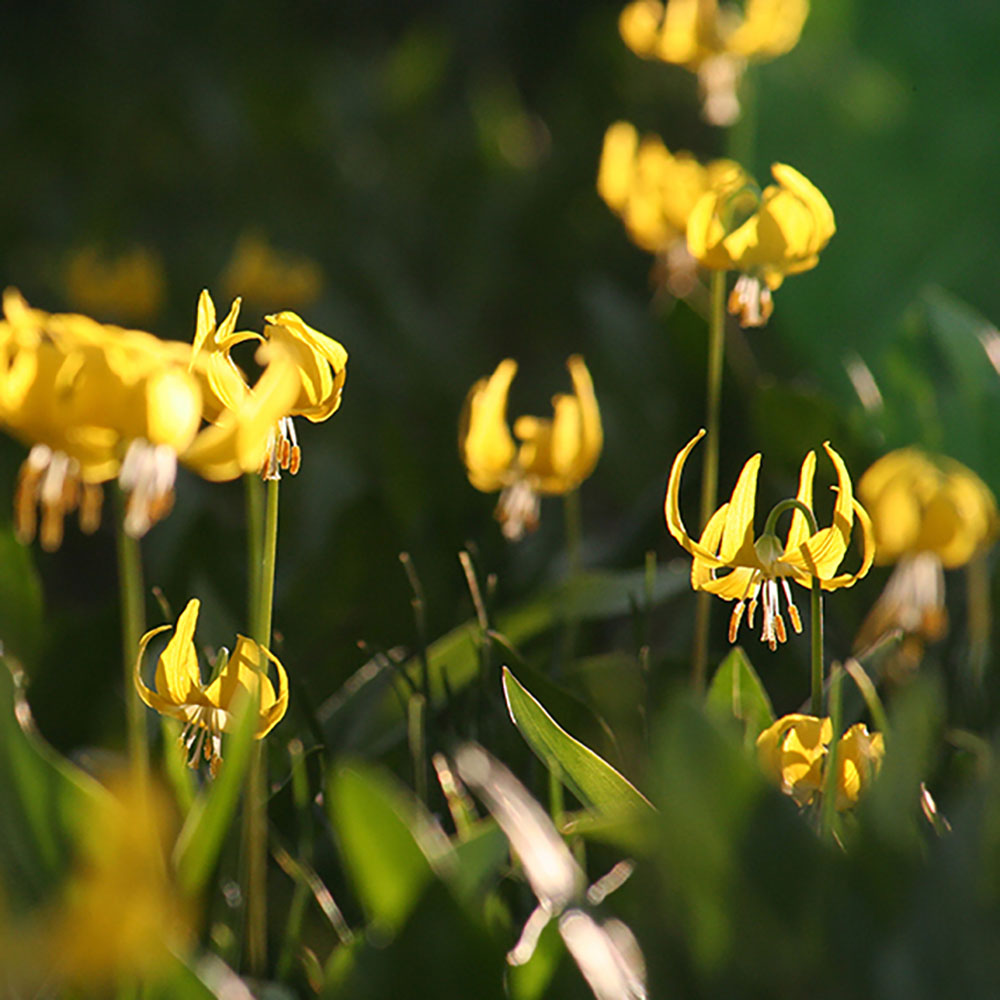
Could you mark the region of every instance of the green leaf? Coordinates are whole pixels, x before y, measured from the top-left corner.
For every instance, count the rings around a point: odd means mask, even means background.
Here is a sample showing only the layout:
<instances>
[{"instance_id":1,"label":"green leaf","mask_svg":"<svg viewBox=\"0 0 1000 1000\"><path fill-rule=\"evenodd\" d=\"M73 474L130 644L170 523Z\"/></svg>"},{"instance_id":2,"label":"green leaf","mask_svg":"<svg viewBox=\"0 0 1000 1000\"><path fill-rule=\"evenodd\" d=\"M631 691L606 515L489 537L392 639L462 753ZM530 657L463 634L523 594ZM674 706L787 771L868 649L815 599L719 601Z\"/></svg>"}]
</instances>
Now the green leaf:
<instances>
[{"instance_id":1,"label":"green leaf","mask_svg":"<svg viewBox=\"0 0 1000 1000\"><path fill-rule=\"evenodd\" d=\"M331 778L328 790L328 808L344 862L367 914L375 927L393 935L402 928L432 876L432 869L415 835L416 803L386 774L360 762L337 768Z\"/></svg>"},{"instance_id":2,"label":"green leaf","mask_svg":"<svg viewBox=\"0 0 1000 1000\"><path fill-rule=\"evenodd\" d=\"M238 721L235 732L225 742L225 756L217 778L207 785L190 810L175 846L174 859L180 885L186 893L195 894L203 887L211 876L232 821L250 757L257 721L257 712L244 697L244 704L236 709Z\"/></svg>"},{"instance_id":3,"label":"green leaf","mask_svg":"<svg viewBox=\"0 0 1000 1000\"><path fill-rule=\"evenodd\" d=\"M706 705L709 711L721 718L733 717L743 723L746 743L752 743L760 733L774 721L775 715L768 695L743 649L737 645L730 652L716 671L706 696Z\"/></svg>"},{"instance_id":4,"label":"green leaf","mask_svg":"<svg viewBox=\"0 0 1000 1000\"><path fill-rule=\"evenodd\" d=\"M17 542L9 525L5 525L0 531L0 641L3 649L30 667L37 657L42 638L42 592L39 577L33 561L30 549Z\"/></svg>"},{"instance_id":5,"label":"green leaf","mask_svg":"<svg viewBox=\"0 0 1000 1000\"><path fill-rule=\"evenodd\" d=\"M533 751L550 771L556 771L567 786L583 803L606 815L617 815L627 811L647 811L653 808L649 801L624 777L603 759L560 727L539 702L517 680L508 668L504 666L502 683L511 718Z\"/></svg>"},{"instance_id":6,"label":"green leaf","mask_svg":"<svg viewBox=\"0 0 1000 1000\"><path fill-rule=\"evenodd\" d=\"M24 675L6 662L0 664L0 883L3 887L8 905L15 907L29 907L38 903L63 875L72 857L73 834L83 811L104 790L84 773L59 756L33 732L29 708L19 687Z\"/></svg>"}]
</instances>

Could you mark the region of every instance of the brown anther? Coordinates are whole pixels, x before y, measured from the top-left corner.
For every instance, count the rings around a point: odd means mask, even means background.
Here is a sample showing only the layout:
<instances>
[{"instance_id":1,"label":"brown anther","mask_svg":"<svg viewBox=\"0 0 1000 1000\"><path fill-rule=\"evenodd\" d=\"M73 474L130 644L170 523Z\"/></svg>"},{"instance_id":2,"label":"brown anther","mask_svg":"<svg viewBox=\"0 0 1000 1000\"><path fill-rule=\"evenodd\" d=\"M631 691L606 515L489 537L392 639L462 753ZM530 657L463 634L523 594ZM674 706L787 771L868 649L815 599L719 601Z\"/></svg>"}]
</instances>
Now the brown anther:
<instances>
[{"instance_id":1,"label":"brown anther","mask_svg":"<svg viewBox=\"0 0 1000 1000\"><path fill-rule=\"evenodd\" d=\"M754 628L754 618L758 603L757 598L755 597L750 600L748 614L748 625L751 630Z\"/></svg>"},{"instance_id":2,"label":"brown anther","mask_svg":"<svg viewBox=\"0 0 1000 1000\"><path fill-rule=\"evenodd\" d=\"M81 487L81 495L78 516L80 529L85 534L93 534L100 525L103 500L103 490L99 483L83 483Z\"/></svg>"},{"instance_id":3,"label":"brown anther","mask_svg":"<svg viewBox=\"0 0 1000 1000\"><path fill-rule=\"evenodd\" d=\"M774 617L774 630L778 640L781 644L787 642L787 632L781 613L776 613Z\"/></svg>"},{"instance_id":4,"label":"brown anther","mask_svg":"<svg viewBox=\"0 0 1000 1000\"><path fill-rule=\"evenodd\" d=\"M801 634L803 630L801 618L798 610L795 604L789 602L788 611L791 623L794 630L797 634Z\"/></svg>"},{"instance_id":5,"label":"brown anther","mask_svg":"<svg viewBox=\"0 0 1000 1000\"><path fill-rule=\"evenodd\" d=\"M301 448L297 445L292 445L289 463L287 468L291 475L296 475L300 469L301 463Z\"/></svg>"},{"instance_id":6,"label":"brown anther","mask_svg":"<svg viewBox=\"0 0 1000 1000\"><path fill-rule=\"evenodd\" d=\"M745 606L742 600L737 603L732 612L729 625L728 639L731 644L735 643L738 633L739 626L744 612Z\"/></svg>"},{"instance_id":7,"label":"brown anther","mask_svg":"<svg viewBox=\"0 0 1000 1000\"><path fill-rule=\"evenodd\" d=\"M55 551L60 547L64 533L64 511L61 506L46 504L42 508L42 516L40 536L40 542L43 549L48 552Z\"/></svg>"},{"instance_id":8,"label":"brown anther","mask_svg":"<svg viewBox=\"0 0 1000 1000\"><path fill-rule=\"evenodd\" d=\"M278 455L278 463L282 469L288 469L290 461L291 444L286 438L282 438L278 443L277 453Z\"/></svg>"},{"instance_id":9,"label":"brown anther","mask_svg":"<svg viewBox=\"0 0 1000 1000\"><path fill-rule=\"evenodd\" d=\"M777 642L773 634L768 636L766 640L768 644L770 651L772 652L776 651L777 647ZM762 641L764 638L762 635Z\"/></svg>"}]
</instances>

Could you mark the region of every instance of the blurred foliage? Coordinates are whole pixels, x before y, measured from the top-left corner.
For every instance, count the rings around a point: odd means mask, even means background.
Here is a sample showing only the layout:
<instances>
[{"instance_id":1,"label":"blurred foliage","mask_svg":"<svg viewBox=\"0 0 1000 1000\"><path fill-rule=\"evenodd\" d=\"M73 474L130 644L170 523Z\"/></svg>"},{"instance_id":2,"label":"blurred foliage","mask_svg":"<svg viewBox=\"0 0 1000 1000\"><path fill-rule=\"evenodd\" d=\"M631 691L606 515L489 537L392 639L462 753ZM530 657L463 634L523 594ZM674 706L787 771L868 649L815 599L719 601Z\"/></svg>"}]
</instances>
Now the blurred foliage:
<instances>
[{"instance_id":1,"label":"blurred foliage","mask_svg":"<svg viewBox=\"0 0 1000 1000\"><path fill-rule=\"evenodd\" d=\"M631 838L571 812L572 839L594 879L632 850L640 869L605 905L629 924L644 950L655 997L994 997L1000 977L1000 804L998 671L971 670L963 573L949 574L950 640L929 649L919 677L884 694L892 726L883 772L835 843L819 838L789 800L767 786L743 746L771 711L795 711L806 696L808 645L727 653L721 607L713 608L712 662L723 663L705 710L684 693L693 616L685 561L662 527L662 492L671 457L704 419L705 331L697 306L651 298L650 259L632 246L593 189L603 130L621 116L705 157L725 152L722 134L700 122L691 75L635 59L617 37L618 2L277 3L101 0L92 4L12 3L0 13L0 33L12 42L0 66L0 119L8 148L0 197L0 273L46 310L71 306L66 267L84 247L114 257L144 246L163 265L164 305L146 324L158 334L190 341L198 292L207 285L219 299L236 246L251 232L288 260L315 262L323 288L302 314L351 352L343 409L325 427L302 427L303 471L283 483L275 624L293 688L289 715L270 740L273 842L299 845L297 880L274 873L272 954L280 953L288 911L302 922L283 980L258 991L275 996L502 995L506 955L536 903L490 819L463 837L433 779L425 802L413 795L404 702L422 683L421 645L429 657L429 755L474 736L546 800L549 777L505 712L500 669L504 663L567 732L645 791L657 810L654 834ZM962 460L1000 492L995 426L1000 382L1000 287L994 275L1000 208L995 189L1000 5L816 0L798 49L751 74L751 115L740 140L758 177L777 159L804 171L828 196L839 226L817 269L784 283L764 331L729 330L720 485L726 496L748 454L762 450L761 503L791 495L802 454L829 438L857 477L883 451L915 443ZM54 748L94 770L124 743L112 526L48 554L20 548L0 525L0 632L14 673L0 668L0 929L71 867L70 834L92 781L35 737L18 684L26 685L37 726ZM583 492L585 576L567 581L561 504L543 500L541 530L516 547L502 540L487 498L469 487L456 452L456 418L468 387L508 355L520 361L511 412L547 412L547 391L571 352L587 357L605 422L605 453ZM157 585L175 613L197 594L206 638L246 630L243 490L182 477L175 511L143 541L147 589ZM201 937L220 958L180 960L162 996L218 995L239 965L239 895L225 823L234 806L236 777L200 797L179 847L191 883L212 888ZM530 963L506 974L512 997L591 995L551 926ZM886 576L879 571L827 602L827 657L842 660ZM490 630L477 623L456 552L470 550L486 597ZM23 447L0 440L0 499L11 497ZM399 551L409 552L422 585L426 629L416 625ZM952 833L939 837L920 812L921 781L931 788ZM287 747L298 740L307 788L296 800ZM451 834L437 855L425 842L429 816ZM650 548L660 563L651 587L641 564ZM148 599L149 625L171 618ZM844 722L863 711L849 696Z\"/></svg>"}]
</instances>

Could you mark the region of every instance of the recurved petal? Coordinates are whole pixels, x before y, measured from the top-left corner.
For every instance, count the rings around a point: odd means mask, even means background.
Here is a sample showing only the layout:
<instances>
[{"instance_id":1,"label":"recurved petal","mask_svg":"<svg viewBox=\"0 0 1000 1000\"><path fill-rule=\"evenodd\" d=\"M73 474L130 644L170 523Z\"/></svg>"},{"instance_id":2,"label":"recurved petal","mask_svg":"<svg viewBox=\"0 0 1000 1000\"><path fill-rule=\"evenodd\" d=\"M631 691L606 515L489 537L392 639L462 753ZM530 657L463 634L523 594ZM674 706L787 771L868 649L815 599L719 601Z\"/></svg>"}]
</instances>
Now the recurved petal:
<instances>
[{"instance_id":1,"label":"recurved petal","mask_svg":"<svg viewBox=\"0 0 1000 1000\"><path fill-rule=\"evenodd\" d=\"M861 564L857 572L840 574L827 579L821 579L821 585L824 590L832 590L852 586L859 579L865 576L871 567L876 551L875 539L871 521L867 513L857 500L853 500L853 504L855 516L862 529L862 539L863 551Z\"/></svg>"},{"instance_id":2,"label":"recurved petal","mask_svg":"<svg viewBox=\"0 0 1000 1000\"><path fill-rule=\"evenodd\" d=\"M134 668L134 681L137 692L144 703L159 712L170 714L176 710L176 705L148 687L144 682L141 675L142 664L146 649L150 641L157 635L170 629L170 625L164 625L148 631L141 638Z\"/></svg>"},{"instance_id":3,"label":"recurved petal","mask_svg":"<svg viewBox=\"0 0 1000 1000\"><path fill-rule=\"evenodd\" d=\"M741 600L748 597L755 581L759 573L756 569L740 566L723 576L712 579L695 588L707 591L725 600ZM694 574L692 570L692 585L694 578Z\"/></svg>"},{"instance_id":4,"label":"recurved petal","mask_svg":"<svg viewBox=\"0 0 1000 1000\"><path fill-rule=\"evenodd\" d=\"M813 485L816 463L816 451L810 450L804 458L800 471L799 483L796 499L811 511L813 500ZM800 510L794 509L784 551L786 555L799 547L812 533L811 527L805 515Z\"/></svg>"},{"instance_id":5,"label":"recurved petal","mask_svg":"<svg viewBox=\"0 0 1000 1000\"><path fill-rule=\"evenodd\" d=\"M196 314L196 330L193 342L191 359L189 363L189 368L194 367L195 357L205 344L209 337L214 334L216 326L216 312L213 300L208 290L203 288L198 300Z\"/></svg>"},{"instance_id":6,"label":"recurved petal","mask_svg":"<svg viewBox=\"0 0 1000 1000\"><path fill-rule=\"evenodd\" d=\"M721 506L710 518L703 531L698 543L704 549L713 553L717 552L724 527L728 506L727 502ZM709 566L696 556L692 559L691 580L692 589L696 590L705 589L705 585L714 579L713 571L716 567Z\"/></svg>"},{"instance_id":7,"label":"recurved petal","mask_svg":"<svg viewBox=\"0 0 1000 1000\"><path fill-rule=\"evenodd\" d=\"M758 452L745 463L729 501L726 521L718 555L723 564L760 567L760 562L754 546L754 519L757 479L762 455Z\"/></svg>"},{"instance_id":8,"label":"recurved petal","mask_svg":"<svg viewBox=\"0 0 1000 1000\"><path fill-rule=\"evenodd\" d=\"M825 246L836 230L834 215L831 207L822 192L802 174L794 168L786 164L774 163L771 168L774 179L786 190L795 196L808 210L812 216L814 228L811 246L813 252L817 252Z\"/></svg>"},{"instance_id":9,"label":"recurved petal","mask_svg":"<svg viewBox=\"0 0 1000 1000\"><path fill-rule=\"evenodd\" d=\"M588 477L596 465L603 446L603 431L601 418L591 376L581 355L572 355L567 361L567 367L569 371L579 409L580 426L579 444L574 465L574 472L578 482Z\"/></svg>"},{"instance_id":10,"label":"recurved petal","mask_svg":"<svg viewBox=\"0 0 1000 1000\"><path fill-rule=\"evenodd\" d=\"M278 678L278 684L277 693L266 712L261 712L257 737L262 738L282 719L287 709L289 695L287 675L282 663L269 650L263 649L265 654L275 666Z\"/></svg>"},{"instance_id":11,"label":"recurved petal","mask_svg":"<svg viewBox=\"0 0 1000 1000\"><path fill-rule=\"evenodd\" d=\"M459 449L472 485L483 492L494 492L506 485L507 475L516 453L516 447L506 420L507 400L511 382L517 370L517 363L512 359L504 359L488 379L481 379L474 384L467 396L460 419Z\"/></svg>"},{"instance_id":12,"label":"recurved petal","mask_svg":"<svg viewBox=\"0 0 1000 1000\"><path fill-rule=\"evenodd\" d=\"M693 448L705 434L705 429L700 429L678 454L673 461L669 476L665 502L665 519L668 530L681 546L692 555L703 561L708 567L716 568L727 565L713 553L709 551L690 537L684 524L679 507L679 494L681 477L684 465Z\"/></svg>"},{"instance_id":13,"label":"recurved petal","mask_svg":"<svg viewBox=\"0 0 1000 1000\"><path fill-rule=\"evenodd\" d=\"M193 640L200 608L200 600L192 597L178 619L174 634L159 657L156 673L156 683L157 691L175 704L190 702L201 689L201 678L195 645Z\"/></svg>"}]
</instances>

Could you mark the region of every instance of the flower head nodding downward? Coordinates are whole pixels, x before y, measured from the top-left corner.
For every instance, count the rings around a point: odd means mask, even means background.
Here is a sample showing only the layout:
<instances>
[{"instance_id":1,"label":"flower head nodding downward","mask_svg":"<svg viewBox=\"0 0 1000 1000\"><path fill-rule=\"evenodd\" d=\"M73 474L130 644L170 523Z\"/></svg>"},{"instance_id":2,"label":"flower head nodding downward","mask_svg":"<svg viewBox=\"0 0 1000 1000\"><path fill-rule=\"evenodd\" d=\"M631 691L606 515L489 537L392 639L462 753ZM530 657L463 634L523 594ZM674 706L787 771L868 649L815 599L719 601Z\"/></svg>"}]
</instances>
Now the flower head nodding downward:
<instances>
[{"instance_id":1,"label":"flower head nodding downward","mask_svg":"<svg viewBox=\"0 0 1000 1000\"><path fill-rule=\"evenodd\" d=\"M797 43L809 11L809 0L747 0L741 15L732 4L719 5L716 0L634 0L622 10L619 21L620 34L627 45L640 57L660 60L682 66L697 74L703 100L703 113L706 120L717 125L732 125L741 113L738 90L747 62L771 60L791 50Z\"/></svg>"},{"instance_id":2,"label":"flower head nodding downward","mask_svg":"<svg viewBox=\"0 0 1000 1000\"><path fill-rule=\"evenodd\" d=\"M786 275L799 273L817 266L819 255L836 230L833 212L824 195L796 169L776 162L771 168L775 183L761 191L738 167L717 176L710 190L706 191L692 209L688 219L687 240L689 252L705 268L741 272L728 301L729 311L741 317L742 326L764 326L773 311L772 292L781 285Z\"/></svg>"},{"instance_id":3,"label":"flower head nodding downward","mask_svg":"<svg viewBox=\"0 0 1000 1000\"><path fill-rule=\"evenodd\" d=\"M206 685L202 681L193 639L201 601L193 597L178 618L175 632L158 659L153 690L142 681L141 669L146 647L153 637L170 628L163 626L150 630L141 639L135 666L135 685L141 699L151 708L186 723L180 738L189 755L189 765L196 768L200 756L204 756L214 777L221 763L221 734L232 730L238 703L248 696L257 713L256 738L261 740L284 716L288 702L287 675L281 663L270 651L244 636L238 636L234 650L215 679ZM278 679L277 693L266 675L268 660L275 666Z\"/></svg>"},{"instance_id":4,"label":"flower head nodding downward","mask_svg":"<svg viewBox=\"0 0 1000 1000\"><path fill-rule=\"evenodd\" d=\"M851 586L868 572L874 556L874 543L869 516L853 496L851 480L842 458L827 442L823 445L837 472L836 497L831 527L814 531L803 510L811 515L816 455L811 450L803 461L788 534L783 545L772 528L773 515L759 539L754 534L755 493L761 456L756 453L745 464L729 501L712 515L697 542L688 535L679 508L680 480L685 461L705 432L700 430L674 459L669 478L665 506L667 529L692 557L691 586L736 602L730 621L729 640L734 643L746 607L751 628L758 602L762 610L762 638L773 651L787 636L778 593L779 583L786 598L792 628L801 632L801 620L791 594L789 579L810 588L815 577L825 591ZM863 561L857 573L837 573L851 539L855 516L862 527Z\"/></svg>"},{"instance_id":5,"label":"flower head nodding downward","mask_svg":"<svg viewBox=\"0 0 1000 1000\"><path fill-rule=\"evenodd\" d=\"M510 358L501 362L490 377L478 380L467 395L460 420L459 449L472 486L483 492L502 491L496 513L506 537L515 541L538 525L539 494L565 494L575 489L592 473L602 449L603 435L600 414L589 372L581 356L573 355L566 362L574 387L573 395L559 394L553 397L553 418L522 416L515 421L512 435L506 419L507 397L518 364Z\"/></svg>"},{"instance_id":6,"label":"flower head nodding downward","mask_svg":"<svg viewBox=\"0 0 1000 1000\"><path fill-rule=\"evenodd\" d=\"M801 714L790 714L780 718L758 736L756 743L759 761L766 774L802 807L810 804L823 790L828 753L833 734L831 719ZM836 807L839 812L853 807L879 770L884 754L884 739L881 733L869 734L864 723L856 723L839 738L836 757L837 777Z\"/></svg>"},{"instance_id":7,"label":"flower head nodding downward","mask_svg":"<svg viewBox=\"0 0 1000 1000\"><path fill-rule=\"evenodd\" d=\"M996 501L988 486L971 470L951 458L931 455L913 447L894 450L876 461L860 478L857 489L871 514L880 563L897 565L859 632L855 643L858 648L869 646L893 629L901 629L906 638L890 662L890 672L902 674L919 664L925 642L941 638L947 630L944 571L966 565L991 546L1000 527Z\"/></svg>"}]
</instances>

